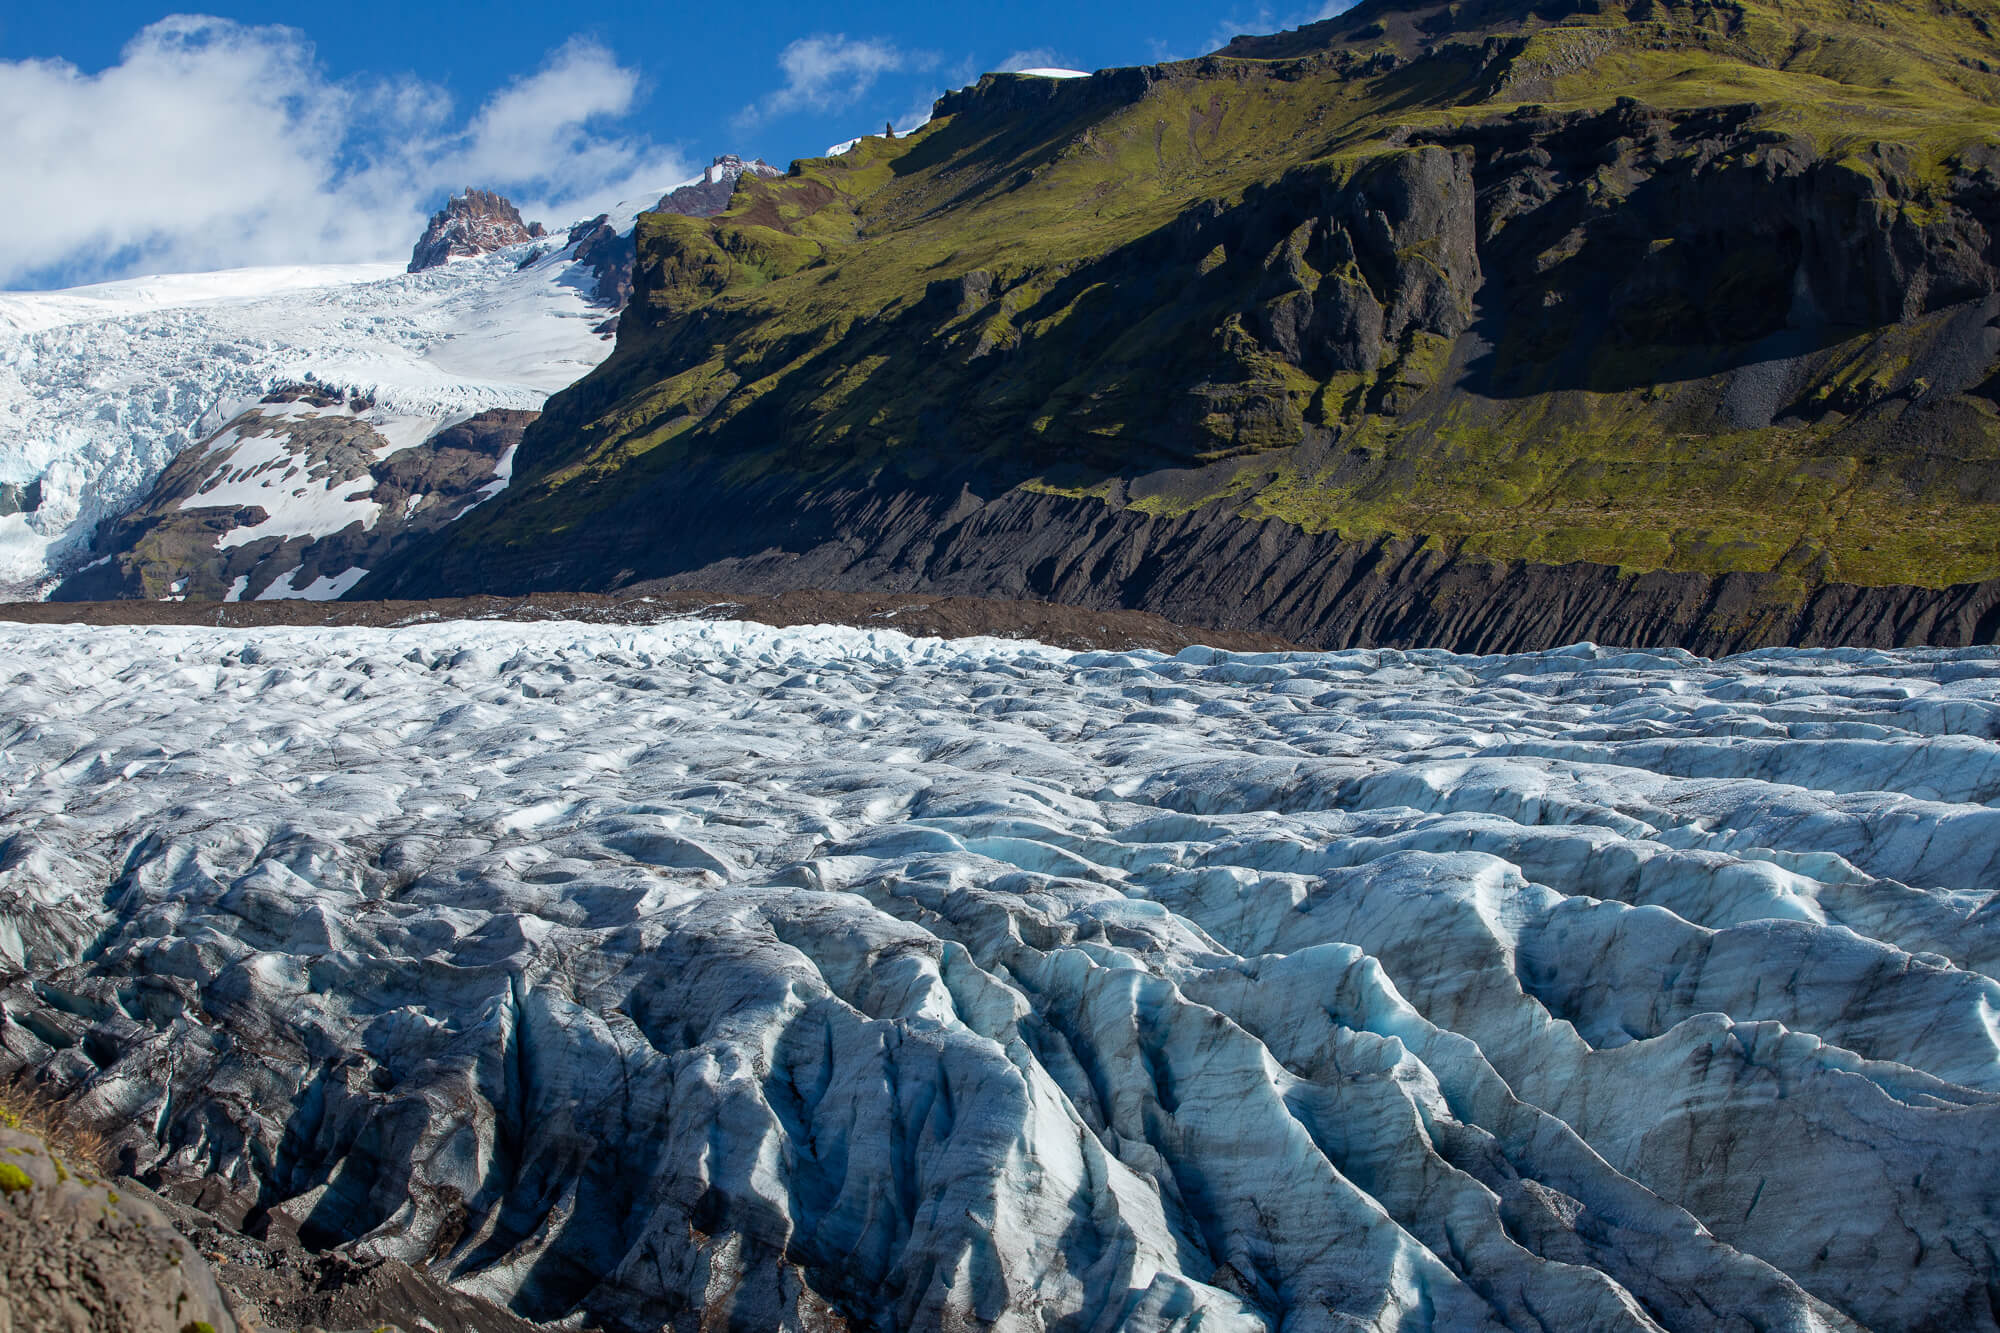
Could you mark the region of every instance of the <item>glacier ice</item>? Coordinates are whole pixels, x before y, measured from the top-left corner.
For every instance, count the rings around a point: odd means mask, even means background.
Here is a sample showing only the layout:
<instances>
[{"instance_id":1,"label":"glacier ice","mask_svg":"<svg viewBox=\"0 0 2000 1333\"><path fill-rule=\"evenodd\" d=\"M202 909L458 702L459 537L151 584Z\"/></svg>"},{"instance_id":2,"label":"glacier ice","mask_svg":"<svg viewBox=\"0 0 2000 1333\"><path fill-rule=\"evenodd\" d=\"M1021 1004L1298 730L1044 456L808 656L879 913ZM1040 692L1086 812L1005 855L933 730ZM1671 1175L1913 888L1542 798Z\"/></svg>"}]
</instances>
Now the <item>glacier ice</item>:
<instances>
[{"instance_id":1,"label":"glacier ice","mask_svg":"<svg viewBox=\"0 0 2000 1333\"><path fill-rule=\"evenodd\" d=\"M52 293L0 293L0 482L41 482L41 504L32 513L0 515L0 593L39 596L84 554L99 523L132 507L178 454L215 432L278 385L311 380L366 393L378 406L372 417L394 444L416 444L447 423L492 408L533 410L599 363L612 349L597 331L604 318L564 250L524 264L533 247L520 246L412 275L399 264L285 268L146 279Z\"/></svg>"},{"instance_id":2,"label":"glacier ice","mask_svg":"<svg viewBox=\"0 0 2000 1333\"><path fill-rule=\"evenodd\" d=\"M249 1227L406 1260L542 1321L584 1315L619 1329L708 1326L1062 1329L1994 1329L2000 1264L2000 650L1763 652L1725 660L1590 648L1480 659L1431 652L1071 654L1032 644L690 622L646 628L450 624L395 630L6 629L0 689L0 1070L34 1078L122 1129L126 1167Z\"/></svg>"}]
</instances>

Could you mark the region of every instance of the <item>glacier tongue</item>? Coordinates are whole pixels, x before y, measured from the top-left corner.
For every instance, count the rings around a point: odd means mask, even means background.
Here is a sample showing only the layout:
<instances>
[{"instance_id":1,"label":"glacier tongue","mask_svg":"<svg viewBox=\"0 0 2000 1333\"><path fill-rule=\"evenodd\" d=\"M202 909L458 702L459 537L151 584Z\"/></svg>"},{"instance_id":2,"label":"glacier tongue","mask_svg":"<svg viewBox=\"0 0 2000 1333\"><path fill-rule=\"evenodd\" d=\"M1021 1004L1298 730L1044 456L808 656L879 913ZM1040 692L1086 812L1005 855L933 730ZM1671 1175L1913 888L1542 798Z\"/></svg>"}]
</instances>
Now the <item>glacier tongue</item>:
<instances>
[{"instance_id":1,"label":"glacier tongue","mask_svg":"<svg viewBox=\"0 0 2000 1333\"><path fill-rule=\"evenodd\" d=\"M2000 1284L2000 652L1768 652L1711 663L1676 653L1067 654L1032 644L694 623L638 629L456 624L392 631L9 628L0 713L0 1063L120 1124L126 1166L247 1225L413 1262L542 1321L583 1313L617 1329L706 1326L1069 1329L1994 1329Z\"/></svg>"},{"instance_id":2,"label":"glacier tongue","mask_svg":"<svg viewBox=\"0 0 2000 1333\"><path fill-rule=\"evenodd\" d=\"M518 246L418 274L403 274L400 265L298 267L142 279L61 293L0 293L0 483L40 483L40 504L32 512L0 514L0 596L39 597L85 552L99 524L137 503L174 458L280 385L306 381L365 392L389 417L437 425L489 409L533 410L602 361L612 348L598 330L605 317L567 253Z\"/></svg>"}]
</instances>

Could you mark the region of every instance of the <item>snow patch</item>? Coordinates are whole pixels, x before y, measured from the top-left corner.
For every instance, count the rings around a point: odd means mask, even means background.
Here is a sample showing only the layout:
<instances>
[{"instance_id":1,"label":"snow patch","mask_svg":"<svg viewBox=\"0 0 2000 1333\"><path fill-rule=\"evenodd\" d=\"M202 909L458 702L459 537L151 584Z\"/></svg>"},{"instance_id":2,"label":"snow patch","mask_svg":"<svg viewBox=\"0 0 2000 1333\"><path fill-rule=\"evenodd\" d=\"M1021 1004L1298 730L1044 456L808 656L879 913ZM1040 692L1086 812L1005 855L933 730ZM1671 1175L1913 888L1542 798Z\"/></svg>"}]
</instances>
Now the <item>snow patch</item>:
<instances>
[{"instance_id":1,"label":"snow patch","mask_svg":"<svg viewBox=\"0 0 2000 1333\"><path fill-rule=\"evenodd\" d=\"M381 507L369 498L375 486L373 475L313 477L314 465L291 451L290 437L284 433L242 435L231 430L228 455L221 457L216 472L201 490L181 501L181 510L251 507L262 509L267 516L260 522L231 529L218 540L217 549L226 550L268 537L320 537L335 534L358 522L365 529L372 528Z\"/></svg>"},{"instance_id":2,"label":"snow patch","mask_svg":"<svg viewBox=\"0 0 2000 1333\"><path fill-rule=\"evenodd\" d=\"M303 570L295 569L285 572L259 593L256 600L263 601L291 600L324 601L337 600L361 581L367 572L363 567L353 567L336 576L322 576L303 589L293 587L293 579ZM248 579L239 579L239 586L234 590L236 594L224 600L240 600L240 592Z\"/></svg>"},{"instance_id":3,"label":"snow patch","mask_svg":"<svg viewBox=\"0 0 2000 1333\"><path fill-rule=\"evenodd\" d=\"M359 418L385 440L387 446L376 451L376 458L380 460L407 449L420 446L442 431L471 419L477 413L465 411L443 415L400 415L372 409Z\"/></svg>"},{"instance_id":4,"label":"snow patch","mask_svg":"<svg viewBox=\"0 0 2000 1333\"><path fill-rule=\"evenodd\" d=\"M497 461L493 480L484 485L474 499L457 513L451 521L455 523L483 503L504 491L511 482L517 445L510 445Z\"/></svg>"}]
</instances>

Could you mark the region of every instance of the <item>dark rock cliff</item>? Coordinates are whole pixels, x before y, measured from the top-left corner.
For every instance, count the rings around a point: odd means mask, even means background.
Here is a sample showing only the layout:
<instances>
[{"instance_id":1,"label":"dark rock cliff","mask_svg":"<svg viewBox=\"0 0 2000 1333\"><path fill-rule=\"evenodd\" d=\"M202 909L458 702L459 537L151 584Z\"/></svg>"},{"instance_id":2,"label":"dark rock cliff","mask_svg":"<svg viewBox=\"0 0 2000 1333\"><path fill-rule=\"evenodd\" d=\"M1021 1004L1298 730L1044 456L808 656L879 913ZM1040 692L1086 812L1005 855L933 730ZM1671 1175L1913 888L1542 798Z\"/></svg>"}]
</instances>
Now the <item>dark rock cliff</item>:
<instances>
[{"instance_id":1,"label":"dark rock cliff","mask_svg":"<svg viewBox=\"0 0 2000 1333\"><path fill-rule=\"evenodd\" d=\"M597 303L613 310L622 310L631 297L634 252L631 237L619 234L612 225L608 214L602 214L571 226L566 242L577 262L589 268L595 276L592 297Z\"/></svg>"},{"instance_id":2,"label":"dark rock cliff","mask_svg":"<svg viewBox=\"0 0 2000 1333\"><path fill-rule=\"evenodd\" d=\"M1674 645L1711 656L1775 645L1952 646L2000 642L2000 579L1942 589L1824 584L1808 589L1795 579L1773 574L1627 573L1606 565L1497 561L1421 539L1346 540L1336 534L1305 535L1279 520L1247 520L1220 503L1168 518L1085 499L1009 490L988 501L971 490L863 486L817 492L732 490L717 476L713 489L671 485L631 497L630 508L607 513L601 527L560 544L517 554L481 549L472 567L449 544L429 552L440 563L418 571L405 559L390 578L370 581L385 596L413 595L433 585L608 590L655 578L668 586L761 595L801 589L977 596L1151 612L1194 626L1275 634L1312 648L1427 646L1465 652L1517 651L1589 641L1613 645ZM623 564L636 544L644 548L644 563Z\"/></svg>"}]
</instances>

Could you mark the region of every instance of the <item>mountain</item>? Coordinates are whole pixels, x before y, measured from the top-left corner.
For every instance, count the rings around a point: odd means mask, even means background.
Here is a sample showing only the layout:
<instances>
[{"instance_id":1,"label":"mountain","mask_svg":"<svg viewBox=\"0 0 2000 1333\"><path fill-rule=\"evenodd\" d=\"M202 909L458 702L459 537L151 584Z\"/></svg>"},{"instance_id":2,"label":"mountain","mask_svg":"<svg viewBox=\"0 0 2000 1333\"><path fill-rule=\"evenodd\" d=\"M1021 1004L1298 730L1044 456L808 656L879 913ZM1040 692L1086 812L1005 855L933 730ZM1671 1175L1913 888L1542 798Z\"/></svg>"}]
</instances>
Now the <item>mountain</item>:
<instances>
[{"instance_id":1,"label":"mountain","mask_svg":"<svg viewBox=\"0 0 2000 1333\"><path fill-rule=\"evenodd\" d=\"M98 600L120 596L167 596L204 601L288 598L332 600L351 588L396 543L440 529L506 487L517 442L537 413L512 408L411 418L381 411L371 398L300 384L281 388L233 418L223 430L180 455L155 482L144 503L105 526L97 543L108 552L65 580L52 595L54 600Z\"/></svg>"},{"instance_id":2,"label":"mountain","mask_svg":"<svg viewBox=\"0 0 2000 1333\"><path fill-rule=\"evenodd\" d=\"M329 599L349 589L396 544L439 529L507 486L513 446L546 398L602 361L631 282L633 220L642 208L672 207L676 199L711 210L741 172L772 169L726 157L663 199L635 202L571 228L567 239L539 235L504 198L469 189L432 219L407 275L385 265L152 279L73 292L0 296L0 406L11 406L24 426L16 440L0 440L0 479L20 472L16 515L0 514L0 581L61 599L172 596L204 600L298 596Z\"/></svg>"},{"instance_id":3,"label":"mountain","mask_svg":"<svg viewBox=\"0 0 2000 1333\"><path fill-rule=\"evenodd\" d=\"M735 154L724 154L715 158L699 179L681 185L663 196L655 211L700 218L711 217L726 211L734 197L737 179L747 173L757 178L774 178L784 174L761 159L746 161Z\"/></svg>"},{"instance_id":4,"label":"mountain","mask_svg":"<svg viewBox=\"0 0 2000 1333\"><path fill-rule=\"evenodd\" d=\"M407 271L414 273L446 264L452 260L486 254L547 235L541 223L524 224L516 207L509 200L488 191L469 188L449 200L446 207L432 216L424 234L415 245Z\"/></svg>"},{"instance_id":5,"label":"mountain","mask_svg":"<svg viewBox=\"0 0 2000 1333\"><path fill-rule=\"evenodd\" d=\"M1589 638L1724 650L1782 641L1957 642L2000 635L2000 48L1989 12L1947 0L1428 4L1373 0L1333 20L1194 60L1065 80L997 74L942 100L929 126L746 184L719 218L642 217L633 295L613 355L526 432L507 494L364 579L357 597L617 586L649 577L723 589L895 588L1133 606L1219 626L1266 628L1309 643L1420 642L1482 649Z\"/></svg>"}]
</instances>

